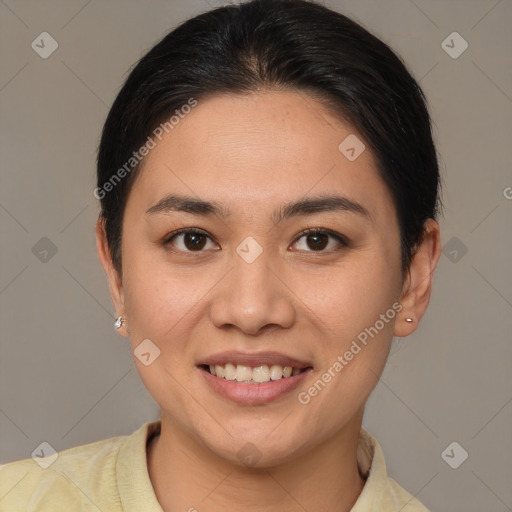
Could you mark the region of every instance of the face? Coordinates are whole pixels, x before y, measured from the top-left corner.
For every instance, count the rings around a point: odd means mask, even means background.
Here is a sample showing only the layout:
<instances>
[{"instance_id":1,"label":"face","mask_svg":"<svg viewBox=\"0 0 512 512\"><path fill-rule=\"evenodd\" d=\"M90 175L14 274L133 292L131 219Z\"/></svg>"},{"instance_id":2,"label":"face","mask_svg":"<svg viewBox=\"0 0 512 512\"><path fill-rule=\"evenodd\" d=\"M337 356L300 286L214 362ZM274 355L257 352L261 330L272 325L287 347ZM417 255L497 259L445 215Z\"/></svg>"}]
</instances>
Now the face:
<instances>
[{"instance_id":1,"label":"face","mask_svg":"<svg viewBox=\"0 0 512 512\"><path fill-rule=\"evenodd\" d=\"M134 351L144 341L145 364L135 357L136 368L149 392L162 409L163 420L222 458L237 462L240 450L249 441L257 447L261 465L272 465L306 451L358 424L364 404L382 372L390 347L403 289L398 221L390 194L376 170L376 163L368 147L354 160L338 148L350 134L364 140L353 128L330 115L313 97L293 92L268 92L242 96L219 95L203 100L149 153L130 193L125 210L122 238L123 271L117 310L127 318L127 331Z\"/></svg>"}]
</instances>

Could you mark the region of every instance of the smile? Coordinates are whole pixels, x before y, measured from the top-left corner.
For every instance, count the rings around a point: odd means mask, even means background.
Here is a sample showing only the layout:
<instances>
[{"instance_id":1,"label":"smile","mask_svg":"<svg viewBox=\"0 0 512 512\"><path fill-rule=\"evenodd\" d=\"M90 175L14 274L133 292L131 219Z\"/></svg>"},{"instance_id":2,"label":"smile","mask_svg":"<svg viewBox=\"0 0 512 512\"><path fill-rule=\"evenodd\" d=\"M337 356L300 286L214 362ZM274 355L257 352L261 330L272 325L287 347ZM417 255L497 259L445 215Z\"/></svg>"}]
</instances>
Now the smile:
<instances>
[{"instance_id":1,"label":"smile","mask_svg":"<svg viewBox=\"0 0 512 512\"><path fill-rule=\"evenodd\" d=\"M263 405L291 395L292 391L299 387L313 370L313 366L309 363L286 355L274 352L247 353L236 351L230 351L208 357L199 362L196 367L208 388L216 395L235 403L242 405Z\"/></svg>"},{"instance_id":2,"label":"smile","mask_svg":"<svg viewBox=\"0 0 512 512\"><path fill-rule=\"evenodd\" d=\"M291 366L282 366L278 364L265 364L252 367L245 365L230 363L223 365L204 365L204 368L212 375L230 381L235 381L239 383L252 385L266 383L297 376L304 372L307 368L295 368Z\"/></svg>"}]
</instances>

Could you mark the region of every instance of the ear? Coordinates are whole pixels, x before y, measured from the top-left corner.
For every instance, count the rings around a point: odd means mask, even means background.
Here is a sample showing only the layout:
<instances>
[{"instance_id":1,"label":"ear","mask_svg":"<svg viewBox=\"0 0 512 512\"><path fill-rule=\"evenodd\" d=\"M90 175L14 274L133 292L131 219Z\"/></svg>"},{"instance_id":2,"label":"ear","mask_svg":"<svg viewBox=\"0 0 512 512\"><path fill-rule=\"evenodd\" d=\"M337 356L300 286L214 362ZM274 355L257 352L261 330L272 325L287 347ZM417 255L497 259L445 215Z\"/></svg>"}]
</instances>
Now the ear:
<instances>
[{"instance_id":1,"label":"ear","mask_svg":"<svg viewBox=\"0 0 512 512\"><path fill-rule=\"evenodd\" d=\"M409 270L403 286L400 302L403 307L399 315L395 324L394 335L398 337L404 337L409 335L416 330L420 321L426 310L430 300L433 276L434 271L440 258L441 251L440 228L437 222L432 219L428 219L424 226L424 236L422 241L416 250L412 258ZM404 318L412 318L413 322L406 322Z\"/></svg>"},{"instance_id":2,"label":"ear","mask_svg":"<svg viewBox=\"0 0 512 512\"><path fill-rule=\"evenodd\" d=\"M109 286L111 298L115 311L116 317L125 314L124 303L124 296L121 277L114 265L111 256L111 252L107 240L105 228L105 219L100 217L96 224L96 242L98 254L100 261L107 278ZM123 336L127 338L126 324L123 323L122 327L116 331Z\"/></svg>"}]
</instances>

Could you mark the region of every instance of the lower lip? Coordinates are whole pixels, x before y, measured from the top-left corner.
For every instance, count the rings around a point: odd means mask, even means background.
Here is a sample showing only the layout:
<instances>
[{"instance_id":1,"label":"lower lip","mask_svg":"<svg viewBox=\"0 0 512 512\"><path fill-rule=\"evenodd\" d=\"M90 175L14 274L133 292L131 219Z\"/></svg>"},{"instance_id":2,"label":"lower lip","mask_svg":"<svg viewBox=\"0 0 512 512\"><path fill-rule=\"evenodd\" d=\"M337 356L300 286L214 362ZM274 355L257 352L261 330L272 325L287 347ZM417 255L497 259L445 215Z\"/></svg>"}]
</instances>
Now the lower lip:
<instances>
[{"instance_id":1,"label":"lower lip","mask_svg":"<svg viewBox=\"0 0 512 512\"><path fill-rule=\"evenodd\" d=\"M228 399L239 404L248 405L256 405L265 404L279 399L297 388L306 377L311 369L305 371L298 375L280 379L266 383L248 384L239 383L236 381L229 381L220 377L214 376L205 369L199 368L207 383L214 391Z\"/></svg>"}]
</instances>

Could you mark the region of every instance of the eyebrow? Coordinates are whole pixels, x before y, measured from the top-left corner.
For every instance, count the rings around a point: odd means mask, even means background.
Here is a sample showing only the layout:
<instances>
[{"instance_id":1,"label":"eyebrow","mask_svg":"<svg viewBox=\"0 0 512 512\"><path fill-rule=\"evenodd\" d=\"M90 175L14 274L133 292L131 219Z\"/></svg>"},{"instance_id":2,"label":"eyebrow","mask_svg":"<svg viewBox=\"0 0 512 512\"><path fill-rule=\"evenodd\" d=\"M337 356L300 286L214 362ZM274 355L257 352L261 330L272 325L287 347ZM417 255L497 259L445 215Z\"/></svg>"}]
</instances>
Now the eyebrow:
<instances>
[{"instance_id":1,"label":"eyebrow","mask_svg":"<svg viewBox=\"0 0 512 512\"><path fill-rule=\"evenodd\" d=\"M337 211L353 213L361 216L370 220L371 218L369 211L362 205L343 196L329 195L325 196L311 197L294 202L287 203L277 210L272 213L272 220L276 223L292 217L317 214L316 213ZM189 196L184 196L171 194L164 197L146 211L147 215L162 214L168 214L174 212L182 212L201 216L216 215L225 218L230 216L229 209L222 204L215 201L208 201L202 200Z\"/></svg>"}]
</instances>

